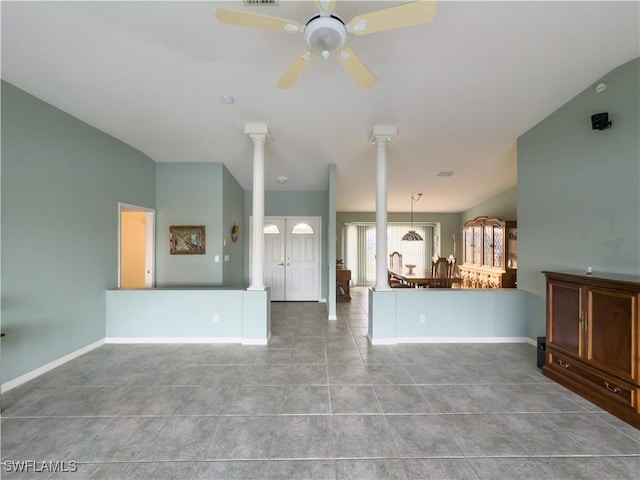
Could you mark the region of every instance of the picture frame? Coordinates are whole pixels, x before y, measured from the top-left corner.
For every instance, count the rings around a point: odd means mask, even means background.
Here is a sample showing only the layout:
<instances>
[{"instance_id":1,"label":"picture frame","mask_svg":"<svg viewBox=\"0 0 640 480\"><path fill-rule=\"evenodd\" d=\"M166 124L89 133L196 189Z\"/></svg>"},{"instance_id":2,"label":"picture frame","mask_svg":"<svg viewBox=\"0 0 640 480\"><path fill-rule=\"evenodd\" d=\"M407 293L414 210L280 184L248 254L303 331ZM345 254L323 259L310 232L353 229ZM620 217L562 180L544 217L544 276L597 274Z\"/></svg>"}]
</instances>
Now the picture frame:
<instances>
[{"instance_id":1,"label":"picture frame","mask_svg":"<svg viewBox=\"0 0 640 480\"><path fill-rule=\"evenodd\" d=\"M206 251L205 226L170 226L170 255L204 255Z\"/></svg>"}]
</instances>

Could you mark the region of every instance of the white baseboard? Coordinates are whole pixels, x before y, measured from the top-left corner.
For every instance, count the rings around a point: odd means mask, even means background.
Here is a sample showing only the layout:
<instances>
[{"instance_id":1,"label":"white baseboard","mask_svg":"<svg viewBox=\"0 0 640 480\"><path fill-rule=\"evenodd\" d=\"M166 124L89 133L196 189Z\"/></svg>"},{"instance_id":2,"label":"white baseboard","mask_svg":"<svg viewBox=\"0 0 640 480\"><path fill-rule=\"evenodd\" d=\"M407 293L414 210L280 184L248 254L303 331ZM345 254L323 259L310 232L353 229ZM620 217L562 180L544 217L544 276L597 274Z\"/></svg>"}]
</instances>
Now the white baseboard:
<instances>
[{"instance_id":1,"label":"white baseboard","mask_svg":"<svg viewBox=\"0 0 640 480\"><path fill-rule=\"evenodd\" d=\"M334 314L330 314L329 316L328 314L328 320L331 321L335 321L339 318L336 317L338 316Z\"/></svg>"},{"instance_id":2,"label":"white baseboard","mask_svg":"<svg viewBox=\"0 0 640 480\"><path fill-rule=\"evenodd\" d=\"M106 337L103 343L110 344L198 344L196 343L205 344L234 343L244 343L243 339L240 337Z\"/></svg>"},{"instance_id":3,"label":"white baseboard","mask_svg":"<svg viewBox=\"0 0 640 480\"><path fill-rule=\"evenodd\" d=\"M258 338L244 338L241 340L241 344L244 345L267 345L270 337L269 335L269 338L264 339Z\"/></svg>"},{"instance_id":4,"label":"white baseboard","mask_svg":"<svg viewBox=\"0 0 640 480\"><path fill-rule=\"evenodd\" d=\"M528 337L397 337L397 343L528 343Z\"/></svg>"},{"instance_id":5,"label":"white baseboard","mask_svg":"<svg viewBox=\"0 0 640 480\"><path fill-rule=\"evenodd\" d=\"M325 298L320 298L319 301L319 303L327 303L327 299Z\"/></svg>"},{"instance_id":6,"label":"white baseboard","mask_svg":"<svg viewBox=\"0 0 640 480\"><path fill-rule=\"evenodd\" d=\"M55 360L5 383L0 386L0 392L6 392L35 378L63 364L95 349L101 346L105 343L105 339L101 339Z\"/></svg>"},{"instance_id":7,"label":"white baseboard","mask_svg":"<svg viewBox=\"0 0 640 480\"><path fill-rule=\"evenodd\" d=\"M373 345L391 345L411 343L421 344L436 343L527 343L536 346L538 343L527 337L410 337L372 338L368 336L369 342Z\"/></svg>"},{"instance_id":8,"label":"white baseboard","mask_svg":"<svg viewBox=\"0 0 640 480\"><path fill-rule=\"evenodd\" d=\"M396 338L373 338L370 336L368 336L369 342L373 345L396 345L398 342Z\"/></svg>"}]
</instances>

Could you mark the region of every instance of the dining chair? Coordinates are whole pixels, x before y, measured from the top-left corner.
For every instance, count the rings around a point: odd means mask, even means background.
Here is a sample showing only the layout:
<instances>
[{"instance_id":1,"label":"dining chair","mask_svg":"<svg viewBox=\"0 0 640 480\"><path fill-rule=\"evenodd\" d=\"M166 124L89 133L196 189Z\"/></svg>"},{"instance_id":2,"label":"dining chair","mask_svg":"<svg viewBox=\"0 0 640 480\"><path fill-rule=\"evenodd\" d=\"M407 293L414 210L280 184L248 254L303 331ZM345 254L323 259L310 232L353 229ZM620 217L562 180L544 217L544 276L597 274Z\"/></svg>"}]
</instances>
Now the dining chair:
<instances>
[{"instance_id":1,"label":"dining chair","mask_svg":"<svg viewBox=\"0 0 640 480\"><path fill-rule=\"evenodd\" d=\"M450 280L451 288L461 288L462 281L456 273L456 264L457 260L454 255L450 255L447 257L448 265L448 277L453 280Z\"/></svg>"},{"instance_id":2,"label":"dining chair","mask_svg":"<svg viewBox=\"0 0 640 480\"><path fill-rule=\"evenodd\" d=\"M390 270L401 271L403 266L402 259L402 254L396 251L395 251L390 254L390 261L389 268ZM391 288L409 288L409 285L394 277L388 271L388 276L389 284Z\"/></svg>"},{"instance_id":3,"label":"dining chair","mask_svg":"<svg viewBox=\"0 0 640 480\"><path fill-rule=\"evenodd\" d=\"M448 288L452 282L448 279L452 278L453 269L447 258L444 257L434 256L432 263L431 274L433 280L432 285L435 288Z\"/></svg>"}]
</instances>

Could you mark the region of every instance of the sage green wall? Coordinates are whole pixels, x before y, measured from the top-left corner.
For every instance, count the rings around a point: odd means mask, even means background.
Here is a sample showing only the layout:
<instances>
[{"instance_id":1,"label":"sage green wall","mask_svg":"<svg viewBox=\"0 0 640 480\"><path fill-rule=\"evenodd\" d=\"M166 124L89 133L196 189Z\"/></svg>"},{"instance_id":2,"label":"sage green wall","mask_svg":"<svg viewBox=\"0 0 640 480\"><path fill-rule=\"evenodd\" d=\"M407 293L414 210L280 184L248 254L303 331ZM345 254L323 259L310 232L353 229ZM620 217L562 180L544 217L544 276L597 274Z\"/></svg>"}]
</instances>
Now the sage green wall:
<instances>
[{"instance_id":1,"label":"sage green wall","mask_svg":"<svg viewBox=\"0 0 640 480\"><path fill-rule=\"evenodd\" d=\"M156 169L156 283L158 287L185 286L223 286L223 165L219 163L158 163ZM169 244L169 228L173 225L205 225L206 247L204 255L170 255ZM214 261L215 256L219 256L219 262Z\"/></svg>"},{"instance_id":2,"label":"sage green wall","mask_svg":"<svg viewBox=\"0 0 640 480\"><path fill-rule=\"evenodd\" d=\"M7 335L1 340L2 382L8 382L105 337L105 290L117 287L118 255L118 201L151 208L155 206L155 163L145 155L83 122L7 83L2 81L2 124L1 235L2 331Z\"/></svg>"},{"instance_id":3,"label":"sage green wall","mask_svg":"<svg viewBox=\"0 0 640 480\"><path fill-rule=\"evenodd\" d=\"M517 220L517 187L513 187L463 212L461 216L460 236L462 233L462 225L468 221L475 219L476 217L483 216L498 218L505 220Z\"/></svg>"},{"instance_id":4,"label":"sage green wall","mask_svg":"<svg viewBox=\"0 0 640 480\"><path fill-rule=\"evenodd\" d=\"M461 213L418 213L414 212L413 219L415 223L422 222L437 223L440 227L435 233L438 235L440 244L439 253L443 256L447 256L453 253L453 240L451 236L452 233L459 233L461 230ZM336 222L337 254L338 258L344 258L343 237L343 228L345 223L356 223L360 222L369 223L375 223L376 219L376 212L338 212ZM405 213L389 212L388 217L388 223L399 222L404 222L409 223L411 220L411 213ZM456 255L459 257L461 253L460 235L456 243Z\"/></svg>"},{"instance_id":5,"label":"sage green wall","mask_svg":"<svg viewBox=\"0 0 640 480\"><path fill-rule=\"evenodd\" d=\"M374 344L402 342L492 342L529 342L526 335L529 294L516 289L392 289L388 291L377 291L369 289L369 336Z\"/></svg>"},{"instance_id":6,"label":"sage green wall","mask_svg":"<svg viewBox=\"0 0 640 480\"><path fill-rule=\"evenodd\" d=\"M240 288L245 286L243 281L244 261L244 252L241 240L239 240L234 244L231 239L231 230L234 224L239 226L241 232L245 232L244 223L244 191L237 181L231 174L226 167L223 166L223 220L222 224L223 232L223 238L228 239L228 246L223 246L224 256L229 256L229 261L223 261L223 286L230 287Z\"/></svg>"},{"instance_id":7,"label":"sage green wall","mask_svg":"<svg viewBox=\"0 0 640 480\"><path fill-rule=\"evenodd\" d=\"M130 290L124 289L106 291L106 336L108 342L119 342L141 338L155 338L163 342L166 338L191 343L202 342L260 344L266 345L271 331L269 291L253 291L230 289L189 289L185 288L169 289L157 289Z\"/></svg>"},{"instance_id":8,"label":"sage green wall","mask_svg":"<svg viewBox=\"0 0 640 480\"><path fill-rule=\"evenodd\" d=\"M326 242L326 233L328 226L329 193L324 191L316 192L265 192L264 216L311 216L322 217L322 226L321 269L321 298L327 298L328 268L328 253ZM244 195L245 217L248 220L252 214L252 191L245 191ZM249 259L249 238L248 234L249 225L248 223L244 237L245 258ZM249 285L249 266L247 261L245 267L245 283Z\"/></svg>"},{"instance_id":9,"label":"sage green wall","mask_svg":"<svg viewBox=\"0 0 640 480\"><path fill-rule=\"evenodd\" d=\"M640 60L636 59L611 71L518 139L518 248L519 252L518 287L531 292L534 296L530 337L543 335L545 331L545 280L541 270L583 270L590 264L596 272L611 272L637 275L640 271L640 118L639 110ZM590 115L607 111L613 124L611 129L600 131L591 129ZM593 87L601 81L608 83L608 90L597 95Z\"/></svg>"}]
</instances>

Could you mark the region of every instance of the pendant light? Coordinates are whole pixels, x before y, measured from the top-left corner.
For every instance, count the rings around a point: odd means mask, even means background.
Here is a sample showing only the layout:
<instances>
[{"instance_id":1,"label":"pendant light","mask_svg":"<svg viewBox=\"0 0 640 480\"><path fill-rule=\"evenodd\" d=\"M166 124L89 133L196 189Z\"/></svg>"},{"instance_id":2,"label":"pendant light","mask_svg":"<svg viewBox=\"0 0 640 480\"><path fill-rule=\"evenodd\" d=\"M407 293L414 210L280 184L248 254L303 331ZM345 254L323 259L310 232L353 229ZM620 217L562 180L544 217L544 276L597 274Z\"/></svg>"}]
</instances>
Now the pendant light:
<instances>
[{"instance_id":1,"label":"pendant light","mask_svg":"<svg viewBox=\"0 0 640 480\"><path fill-rule=\"evenodd\" d=\"M418 201L421 197L423 193L411 194L411 229L402 237L401 241L423 241L422 236L416 232L413 228L413 202Z\"/></svg>"}]
</instances>

